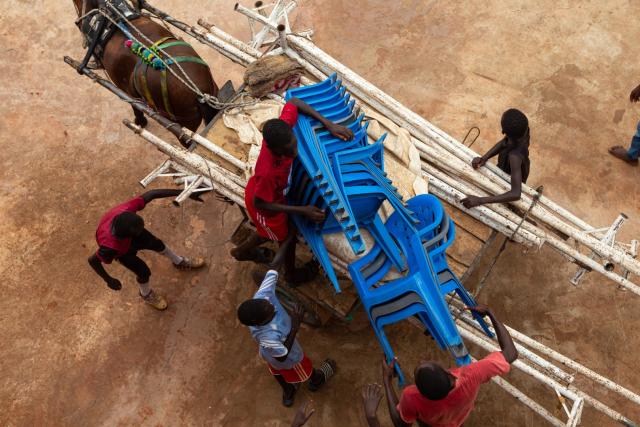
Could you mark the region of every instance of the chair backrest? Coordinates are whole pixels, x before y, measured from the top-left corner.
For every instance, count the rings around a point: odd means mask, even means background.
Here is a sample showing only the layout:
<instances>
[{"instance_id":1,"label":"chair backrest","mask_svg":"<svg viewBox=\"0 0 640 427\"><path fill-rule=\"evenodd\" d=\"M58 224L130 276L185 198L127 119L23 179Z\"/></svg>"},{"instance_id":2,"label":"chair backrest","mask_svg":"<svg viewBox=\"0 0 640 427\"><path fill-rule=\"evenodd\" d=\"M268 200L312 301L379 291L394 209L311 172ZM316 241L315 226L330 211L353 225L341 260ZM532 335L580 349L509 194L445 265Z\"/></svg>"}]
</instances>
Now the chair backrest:
<instances>
[{"instance_id":1,"label":"chair backrest","mask_svg":"<svg viewBox=\"0 0 640 427\"><path fill-rule=\"evenodd\" d=\"M302 99L310 99L311 97L325 94L326 95L330 88L335 87L341 86L341 81L337 80L337 73L333 73L330 77L323 81L313 85L302 86L297 88L292 88L287 91L285 95L285 101L294 97Z\"/></svg>"},{"instance_id":2,"label":"chair backrest","mask_svg":"<svg viewBox=\"0 0 640 427\"><path fill-rule=\"evenodd\" d=\"M438 272L448 267L448 263L446 259L446 251L453 243L455 239L455 225L452 219L445 216L439 230L436 236L424 244L428 251L430 257Z\"/></svg>"}]
</instances>

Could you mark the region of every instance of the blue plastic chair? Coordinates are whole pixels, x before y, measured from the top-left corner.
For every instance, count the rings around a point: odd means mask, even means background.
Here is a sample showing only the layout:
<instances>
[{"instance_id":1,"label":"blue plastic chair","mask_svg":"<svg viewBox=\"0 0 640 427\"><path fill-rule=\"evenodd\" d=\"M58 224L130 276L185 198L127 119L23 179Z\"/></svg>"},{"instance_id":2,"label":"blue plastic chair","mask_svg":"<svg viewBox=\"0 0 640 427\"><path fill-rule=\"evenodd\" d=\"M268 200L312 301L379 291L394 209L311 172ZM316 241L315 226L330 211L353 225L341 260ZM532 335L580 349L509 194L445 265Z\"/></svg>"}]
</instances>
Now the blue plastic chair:
<instances>
[{"instance_id":1,"label":"blue plastic chair","mask_svg":"<svg viewBox=\"0 0 640 427\"><path fill-rule=\"evenodd\" d=\"M303 95L298 97L299 96L286 96L287 100L291 99L293 97L297 97L312 106L325 103L331 103L344 98L346 95L346 88L342 86L342 82L337 81L334 85L325 92L307 96Z\"/></svg>"},{"instance_id":2,"label":"blue plastic chair","mask_svg":"<svg viewBox=\"0 0 640 427\"><path fill-rule=\"evenodd\" d=\"M325 80L316 84L289 89L285 95L285 99L289 99L295 97L302 99L307 98L331 91L332 88L341 83L337 79L337 75L338 74L334 73Z\"/></svg>"},{"instance_id":3,"label":"blue plastic chair","mask_svg":"<svg viewBox=\"0 0 640 427\"><path fill-rule=\"evenodd\" d=\"M392 263L377 245L364 257L349 266L351 275L388 360L393 357L393 352L384 333L384 326L414 315L422 322L441 348L447 348L454 356L458 364L468 364L466 352L459 339L451 335L455 326L447 309L443 310L442 303L446 309L445 295L455 291L466 305L473 306L475 302L446 264L446 248L453 242L452 222L447 216L439 200L431 195L420 195L409 200L407 204L412 209L419 220L418 233L412 230L400 216L395 213L387 221L386 226L403 248L403 254L428 253L426 265L422 272L428 269L432 280L439 292L441 304L434 307L424 303L425 296L413 290L406 292L405 288L386 288L390 285L398 285L398 281L405 280L404 285L407 286L406 278L383 284L379 283L392 267ZM493 336L482 317L474 314L475 318L488 336ZM409 260L410 267L409 276L414 272L415 261ZM431 293L427 292L432 302L438 299L431 288ZM428 281L421 277L424 288L429 288ZM422 251L416 247L418 240ZM419 283L415 275L412 280ZM414 243L407 246L406 241Z\"/></svg>"},{"instance_id":4,"label":"blue plastic chair","mask_svg":"<svg viewBox=\"0 0 640 427\"><path fill-rule=\"evenodd\" d=\"M443 296L455 292L466 306L475 306L476 302L464 287L458 278L449 266L446 256L446 251L455 239L455 224L445 213L441 203L435 196L428 194L423 194L410 199L407 204L421 221L417 228L423 242L423 246L427 252L434 268ZM483 317L475 313L471 313L488 337L494 337Z\"/></svg>"},{"instance_id":5,"label":"blue plastic chair","mask_svg":"<svg viewBox=\"0 0 640 427\"><path fill-rule=\"evenodd\" d=\"M366 187L348 187L345 193L350 209L357 215L359 228L363 227L367 229L400 271L404 270L406 265L395 242L388 233L377 212L380 206L387 195L377 187L373 186ZM337 279L332 267L322 239L322 235L341 231L345 228L344 224L334 217L330 215L321 226L313 223L304 218L294 216L296 224L314 253L324 268L330 280L337 286ZM302 179L292 195L291 199L303 205L313 205L323 209L327 208L325 199L310 182L308 175L303 175ZM348 229L347 232L356 230ZM348 239L350 234L346 233Z\"/></svg>"},{"instance_id":6,"label":"blue plastic chair","mask_svg":"<svg viewBox=\"0 0 640 427\"><path fill-rule=\"evenodd\" d=\"M395 210L403 215L405 220L410 224L414 224L419 221L413 216L413 212L404 205L396 187L391 184L389 179L382 173L381 169L377 164L382 165L383 159L383 148L382 141L386 135L383 135L376 143L363 147L355 149L341 151L335 154L332 162L334 174L336 181L342 190L345 191L346 187L352 184L348 181L351 175L345 172L348 170L351 172L362 172L368 174L373 182L386 193L386 198Z\"/></svg>"},{"instance_id":7,"label":"blue plastic chair","mask_svg":"<svg viewBox=\"0 0 640 427\"><path fill-rule=\"evenodd\" d=\"M458 365L470 363L470 358L454 324L447 306L439 291L437 282L433 274L429 259L424 252L420 238L414 233L402 237L394 236L402 248L409 265L409 271L404 277L380 285L379 281L391 268L391 263L377 245L364 257L349 266L349 271L371 323L389 362L394 358L394 353L384 333L384 326L401 321L411 316L417 316L441 348L448 349L454 356ZM405 382L401 370L398 366L399 382Z\"/></svg>"}]
</instances>

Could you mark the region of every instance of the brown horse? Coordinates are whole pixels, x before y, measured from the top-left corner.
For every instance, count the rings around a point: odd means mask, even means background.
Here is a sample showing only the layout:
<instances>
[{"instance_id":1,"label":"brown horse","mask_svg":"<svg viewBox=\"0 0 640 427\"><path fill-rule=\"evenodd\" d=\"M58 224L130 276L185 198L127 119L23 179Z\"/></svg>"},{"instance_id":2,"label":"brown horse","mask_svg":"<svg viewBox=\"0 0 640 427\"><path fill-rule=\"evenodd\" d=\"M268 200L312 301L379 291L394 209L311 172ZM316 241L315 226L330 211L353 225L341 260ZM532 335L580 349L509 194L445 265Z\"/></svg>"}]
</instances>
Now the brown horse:
<instances>
[{"instance_id":1,"label":"brown horse","mask_svg":"<svg viewBox=\"0 0 640 427\"><path fill-rule=\"evenodd\" d=\"M97 59L101 62L107 74L114 84L133 97L143 99L153 108L166 117L193 131L197 130L203 119L207 124L218 111L205 103L201 103L196 94L168 70L163 72L141 62L141 58L124 45L128 38L117 26L115 30L106 42ZM159 45L172 45L162 49L174 58L184 59L178 63L202 93L217 96L218 89L209 69L191 46L183 42L161 25L144 16L140 16L128 22L143 33L146 37ZM101 0L73 0L79 17L99 7ZM134 109L135 123L144 127L147 121L142 113ZM127 30L146 45L150 45L132 27ZM176 65L171 63L170 67L182 76Z\"/></svg>"}]
</instances>

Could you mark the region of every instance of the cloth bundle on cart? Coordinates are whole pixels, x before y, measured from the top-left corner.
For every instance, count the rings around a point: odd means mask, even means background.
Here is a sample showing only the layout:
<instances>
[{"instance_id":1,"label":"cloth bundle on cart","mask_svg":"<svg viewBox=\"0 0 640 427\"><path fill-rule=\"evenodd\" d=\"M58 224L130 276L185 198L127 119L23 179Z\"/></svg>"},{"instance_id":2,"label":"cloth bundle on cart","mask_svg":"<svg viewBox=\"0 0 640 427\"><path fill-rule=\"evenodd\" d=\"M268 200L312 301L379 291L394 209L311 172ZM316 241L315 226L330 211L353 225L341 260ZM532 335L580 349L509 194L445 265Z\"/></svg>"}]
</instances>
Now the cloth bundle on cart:
<instances>
[{"instance_id":1,"label":"cloth bundle on cart","mask_svg":"<svg viewBox=\"0 0 640 427\"><path fill-rule=\"evenodd\" d=\"M343 233L353 252L361 257L349 266L349 272L387 358L391 360L395 356L384 333L384 326L415 315L441 348L450 350L458 365L470 363L470 358L449 311L444 296L455 291L466 305L476 304L447 264L445 251L454 240L454 227L438 199L430 195L416 196L405 203L384 170L383 142L386 135L370 144L367 135L367 123L334 73L329 79L317 84L289 90L285 96L287 100L296 97L304 101L329 120L350 128L354 134L353 140L344 141L331 135L317 120L302 114L293 130L298 142L298 156L292 167L292 189L287 196L290 203L297 205L313 205L328 212L324 223L317 224L302 216L294 215L292 219L338 293L340 287L323 239L326 234ZM395 211L384 224L378 213L379 208L386 200ZM363 228L369 231L375 243L367 249L361 233ZM482 318L476 317L486 333L491 334ZM405 380L398 365L400 382Z\"/></svg>"}]
</instances>

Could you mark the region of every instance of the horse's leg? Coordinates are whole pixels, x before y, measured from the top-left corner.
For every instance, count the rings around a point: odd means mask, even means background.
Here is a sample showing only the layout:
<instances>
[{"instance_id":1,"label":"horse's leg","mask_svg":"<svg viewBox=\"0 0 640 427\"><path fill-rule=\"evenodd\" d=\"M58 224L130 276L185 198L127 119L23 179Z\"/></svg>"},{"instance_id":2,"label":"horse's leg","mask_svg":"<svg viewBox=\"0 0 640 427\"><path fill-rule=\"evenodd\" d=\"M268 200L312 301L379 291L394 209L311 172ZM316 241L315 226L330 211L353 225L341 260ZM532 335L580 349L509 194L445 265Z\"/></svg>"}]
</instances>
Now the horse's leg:
<instances>
[{"instance_id":1,"label":"horse's leg","mask_svg":"<svg viewBox=\"0 0 640 427\"><path fill-rule=\"evenodd\" d=\"M148 121L145 116L142 112L132 107L135 117L135 124L143 128L147 127Z\"/></svg>"},{"instance_id":2,"label":"horse's leg","mask_svg":"<svg viewBox=\"0 0 640 427\"><path fill-rule=\"evenodd\" d=\"M136 68L134 67L129 77L128 88L127 92L134 97L139 99L143 98L138 93L135 83L136 76L135 74ZM135 124L144 128L148 125L148 121L143 112L137 109L132 106L135 118Z\"/></svg>"}]
</instances>

